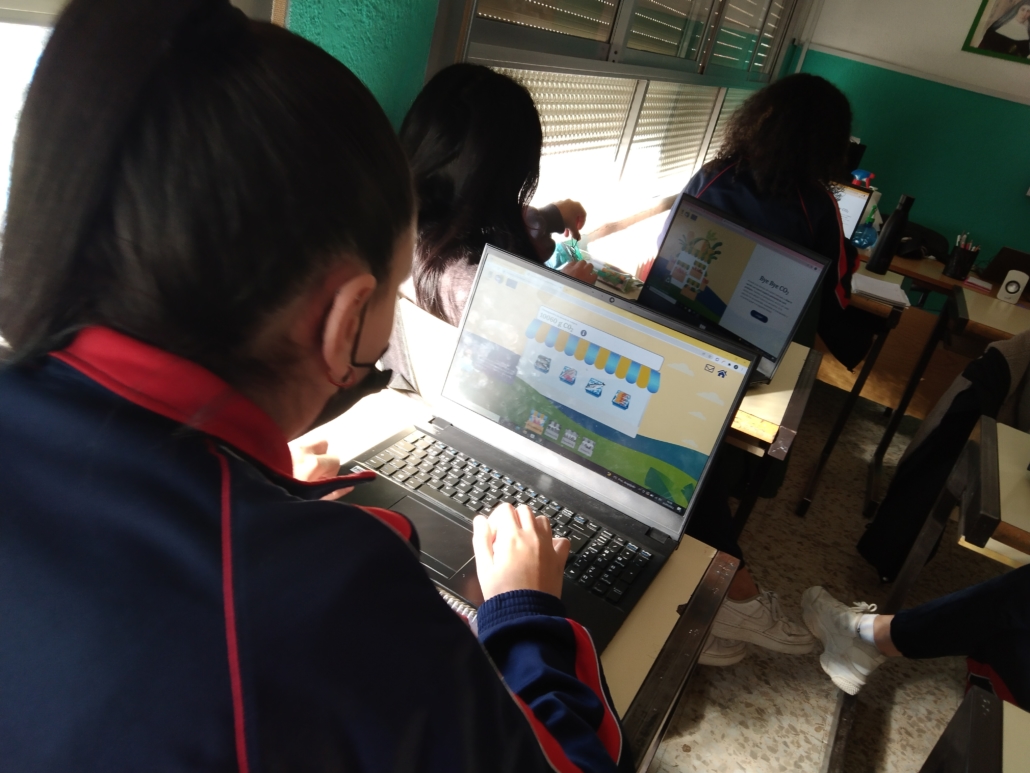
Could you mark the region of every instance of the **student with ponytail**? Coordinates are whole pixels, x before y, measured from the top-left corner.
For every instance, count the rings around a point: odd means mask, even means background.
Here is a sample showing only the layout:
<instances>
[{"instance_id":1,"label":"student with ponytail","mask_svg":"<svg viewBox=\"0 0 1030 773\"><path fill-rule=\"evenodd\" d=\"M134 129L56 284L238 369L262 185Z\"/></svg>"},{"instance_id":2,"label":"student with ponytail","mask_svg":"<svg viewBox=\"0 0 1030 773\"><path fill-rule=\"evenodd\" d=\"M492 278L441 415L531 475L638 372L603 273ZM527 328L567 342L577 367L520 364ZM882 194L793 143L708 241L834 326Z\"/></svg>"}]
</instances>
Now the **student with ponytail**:
<instances>
[{"instance_id":1,"label":"student with ponytail","mask_svg":"<svg viewBox=\"0 0 1030 773\"><path fill-rule=\"evenodd\" d=\"M567 546L527 510L505 506L475 521L475 545L484 596L476 634L445 605L418 561L418 536L403 515L324 500L374 473L303 481L294 477L287 441L302 434L331 403L338 410L366 388L390 335L397 289L409 272L414 243L414 196L408 164L382 110L353 74L322 50L281 28L249 21L225 0L72 0L59 19L37 68L19 124L0 265L0 333L12 348L0 382L0 769L15 771L271 770L616 771L630 764L590 635L565 617L559 595Z\"/></svg>"}]
</instances>

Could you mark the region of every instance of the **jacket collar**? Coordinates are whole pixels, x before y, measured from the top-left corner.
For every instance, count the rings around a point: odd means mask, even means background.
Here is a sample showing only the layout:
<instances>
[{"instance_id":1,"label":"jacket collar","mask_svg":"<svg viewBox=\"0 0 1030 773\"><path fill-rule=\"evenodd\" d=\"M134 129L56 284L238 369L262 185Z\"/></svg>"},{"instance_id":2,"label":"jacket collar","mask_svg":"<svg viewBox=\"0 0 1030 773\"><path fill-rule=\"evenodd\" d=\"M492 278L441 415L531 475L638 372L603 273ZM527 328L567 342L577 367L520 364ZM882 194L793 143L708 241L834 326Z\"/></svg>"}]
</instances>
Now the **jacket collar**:
<instances>
[{"instance_id":1,"label":"jacket collar","mask_svg":"<svg viewBox=\"0 0 1030 773\"><path fill-rule=\"evenodd\" d=\"M290 487L291 492L308 497L319 496L341 487L375 478L375 473L344 476L310 483L293 479L291 455L284 435L268 414L213 373L192 362L107 328L90 326L80 332L68 347L51 355L123 398L150 411L221 440L265 467L299 485Z\"/></svg>"}]
</instances>

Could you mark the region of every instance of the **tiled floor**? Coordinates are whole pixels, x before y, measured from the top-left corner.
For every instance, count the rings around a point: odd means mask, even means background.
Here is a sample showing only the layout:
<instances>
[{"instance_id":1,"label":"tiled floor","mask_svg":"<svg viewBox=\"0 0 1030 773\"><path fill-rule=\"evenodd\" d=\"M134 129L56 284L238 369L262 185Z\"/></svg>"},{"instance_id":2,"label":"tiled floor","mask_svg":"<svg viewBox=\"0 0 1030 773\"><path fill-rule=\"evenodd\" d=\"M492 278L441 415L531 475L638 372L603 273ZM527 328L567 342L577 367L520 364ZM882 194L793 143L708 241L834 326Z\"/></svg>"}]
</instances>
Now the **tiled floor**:
<instances>
[{"instance_id":1,"label":"tiled floor","mask_svg":"<svg viewBox=\"0 0 1030 773\"><path fill-rule=\"evenodd\" d=\"M821 584L842 601L884 602L889 588L880 585L873 569L858 556L854 547L866 523L861 515L867 465L886 423L882 407L860 401L823 474L822 481L806 519L796 517L793 509L845 395L842 391L817 382L783 484L776 499L760 500L740 541L751 569L762 587L776 591L788 613L800 620L800 595L808 587ZM770 773L785 771L820 771L837 691L818 665L818 652L798 658L749 647L749 654L740 664L727 668L700 667L684 695L651 772ZM927 661L890 660L879 668L861 694L844 768L849 773L889 773L917 771L957 707L963 693L964 663L959 657ZM1002 567L957 545L952 524L937 556L922 573L908 600L910 606L1000 574ZM917 423L906 418L887 458L887 472L892 472Z\"/></svg>"}]
</instances>

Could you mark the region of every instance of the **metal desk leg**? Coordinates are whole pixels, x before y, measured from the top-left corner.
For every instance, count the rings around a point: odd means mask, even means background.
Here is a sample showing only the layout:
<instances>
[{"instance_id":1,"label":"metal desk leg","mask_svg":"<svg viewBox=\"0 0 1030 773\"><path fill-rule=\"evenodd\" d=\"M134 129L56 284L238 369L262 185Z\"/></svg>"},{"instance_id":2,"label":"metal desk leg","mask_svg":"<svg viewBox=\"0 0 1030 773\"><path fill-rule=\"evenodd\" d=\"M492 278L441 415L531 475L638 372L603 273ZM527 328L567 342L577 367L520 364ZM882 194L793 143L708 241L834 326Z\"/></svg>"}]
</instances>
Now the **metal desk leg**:
<instances>
[{"instance_id":1,"label":"metal desk leg","mask_svg":"<svg viewBox=\"0 0 1030 773\"><path fill-rule=\"evenodd\" d=\"M894 307L887 318L884 331L877 337L865 359L863 366L855 383L839 413L808 482L801 500L796 507L796 514L804 517L811 504L820 476L839 438L883 347L891 329L897 326L902 310Z\"/></svg>"},{"instance_id":2,"label":"metal desk leg","mask_svg":"<svg viewBox=\"0 0 1030 773\"><path fill-rule=\"evenodd\" d=\"M905 415L906 411L939 342L943 339L949 323L951 305L949 302L942 310L927 342L923 349L907 384L900 402L891 417L884 434L874 454L869 470L863 514L868 518L872 518L879 503L878 496L879 482L882 469L882 463L891 441Z\"/></svg>"}]
</instances>

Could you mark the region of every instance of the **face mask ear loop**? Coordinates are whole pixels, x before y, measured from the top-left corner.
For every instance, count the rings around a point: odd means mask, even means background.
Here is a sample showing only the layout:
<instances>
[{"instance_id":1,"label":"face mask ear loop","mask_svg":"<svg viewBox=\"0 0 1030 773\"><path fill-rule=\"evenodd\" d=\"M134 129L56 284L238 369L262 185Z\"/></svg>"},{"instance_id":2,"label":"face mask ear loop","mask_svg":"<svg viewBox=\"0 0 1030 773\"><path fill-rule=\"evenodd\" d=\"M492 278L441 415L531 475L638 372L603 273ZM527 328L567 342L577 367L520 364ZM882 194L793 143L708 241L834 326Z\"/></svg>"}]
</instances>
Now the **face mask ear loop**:
<instances>
[{"instance_id":1,"label":"face mask ear loop","mask_svg":"<svg viewBox=\"0 0 1030 773\"><path fill-rule=\"evenodd\" d=\"M371 369L375 367L376 362L368 363L359 363L354 361L354 357L355 353L359 347L365 321L367 308L367 302L362 308L359 314L359 323L356 332L354 342L350 356L350 363L348 366L346 374L338 381L334 379L330 370L328 368L326 373L328 381L333 385L341 389L350 389L353 385L353 378L358 368L366 368Z\"/></svg>"}]
</instances>

